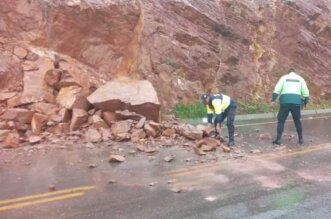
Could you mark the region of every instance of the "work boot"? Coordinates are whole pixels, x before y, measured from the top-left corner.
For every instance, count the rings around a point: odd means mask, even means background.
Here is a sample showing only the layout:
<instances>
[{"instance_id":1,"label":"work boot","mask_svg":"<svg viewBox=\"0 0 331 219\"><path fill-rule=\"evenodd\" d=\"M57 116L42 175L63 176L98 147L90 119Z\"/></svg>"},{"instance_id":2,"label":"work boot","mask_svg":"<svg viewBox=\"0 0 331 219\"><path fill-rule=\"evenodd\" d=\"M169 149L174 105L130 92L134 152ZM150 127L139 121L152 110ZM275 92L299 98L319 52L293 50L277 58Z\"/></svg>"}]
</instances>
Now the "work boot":
<instances>
[{"instance_id":1,"label":"work boot","mask_svg":"<svg viewBox=\"0 0 331 219\"><path fill-rule=\"evenodd\" d=\"M272 143L277 145L281 145L281 141L278 139L277 139L272 142Z\"/></svg>"},{"instance_id":2,"label":"work boot","mask_svg":"<svg viewBox=\"0 0 331 219\"><path fill-rule=\"evenodd\" d=\"M229 140L228 144L226 145L230 146L230 147L235 145L235 144L234 140Z\"/></svg>"},{"instance_id":3,"label":"work boot","mask_svg":"<svg viewBox=\"0 0 331 219\"><path fill-rule=\"evenodd\" d=\"M298 144L299 143L301 145L304 143L303 138L299 138Z\"/></svg>"}]
</instances>

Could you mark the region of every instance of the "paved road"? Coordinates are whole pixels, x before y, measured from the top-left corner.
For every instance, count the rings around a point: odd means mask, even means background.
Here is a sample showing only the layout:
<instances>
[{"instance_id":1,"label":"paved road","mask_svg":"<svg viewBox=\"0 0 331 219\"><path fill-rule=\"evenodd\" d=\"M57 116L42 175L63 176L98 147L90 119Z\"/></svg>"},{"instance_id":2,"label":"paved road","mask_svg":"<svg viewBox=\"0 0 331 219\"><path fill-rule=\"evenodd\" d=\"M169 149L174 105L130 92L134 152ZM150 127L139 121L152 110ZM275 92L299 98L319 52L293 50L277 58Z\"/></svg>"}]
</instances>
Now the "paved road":
<instances>
[{"instance_id":1,"label":"paved road","mask_svg":"<svg viewBox=\"0 0 331 219\"><path fill-rule=\"evenodd\" d=\"M258 218L330 218L331 208L331 136L329 136L331 119L327 118L307 118L304 122L306 144L302 146L297 145L296 139L291 136L295 133L293 124L287 122L284 142L288 148L274 151L269 139L257 141L258 132L273 133L276 125L269 121L251 121L249 125L237 124L242 144L240 150L257 148L264 152L260 154L246 154L242 157L242 153L223 154L219 151L209 156L206 163L190 151L179 147L165 148L155 155L155 159L148 159L147 155L140 153L129 156L124 164L108 164L107 158L110 149L104 147L89 149L70 147L65 149L53 148L42 148L38 150L22 149L0 151L0 218L115 218ZM175 160L170 163L163 162L163 157L169 154L176 154ZM49 193L48 184L56 184L56 190ZM95 164L96 168L89 168L88 164ZM115 183L108 182L116 179ZM131 148L124 148L127 152ZM175 192L181 190L181 194Z\"/></svg>"}]
</instances>

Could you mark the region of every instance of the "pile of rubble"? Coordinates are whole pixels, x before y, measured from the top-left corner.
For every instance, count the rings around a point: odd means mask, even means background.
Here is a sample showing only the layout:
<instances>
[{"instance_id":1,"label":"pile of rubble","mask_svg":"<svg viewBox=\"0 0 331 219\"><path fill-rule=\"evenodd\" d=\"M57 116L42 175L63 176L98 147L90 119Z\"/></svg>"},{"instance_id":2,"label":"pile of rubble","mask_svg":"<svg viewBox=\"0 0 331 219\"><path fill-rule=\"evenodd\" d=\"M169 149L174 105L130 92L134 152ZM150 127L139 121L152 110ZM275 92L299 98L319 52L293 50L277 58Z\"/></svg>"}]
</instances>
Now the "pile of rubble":
<instances>
[{"instance_id":1,"label":"pile of rubble","mask_svg":"<svg viewBox=\"0 0 331 219\"><path fill-rule=\"evenodd\" d=\"M144 143L148 139L155 139L160 137L169 138L185 138L198 141L195 148L196 153L202 155L206 151L215 150L220 143L214 139L203 139L204 127L196 127L173 120L160 122L160 105L155 91L151 83L145 80L132 80L125 78L114 79L105 83L97 88L92 85L87 68L78 63L56 56L52 58L39 55L24 48L16 46L8 55L22 69L22 77L16 80L22 80L22 87L10 87L0 92L0 145L6 148L14 148L23 143L35 144L48 141L54 136L65 138L67 136L77 136L87 142L96 143L105 142L110 140L119 142L126 141L131 141L135 143ZM142 146L140 150L148 150Z\"/></svg>"}]
</instances>

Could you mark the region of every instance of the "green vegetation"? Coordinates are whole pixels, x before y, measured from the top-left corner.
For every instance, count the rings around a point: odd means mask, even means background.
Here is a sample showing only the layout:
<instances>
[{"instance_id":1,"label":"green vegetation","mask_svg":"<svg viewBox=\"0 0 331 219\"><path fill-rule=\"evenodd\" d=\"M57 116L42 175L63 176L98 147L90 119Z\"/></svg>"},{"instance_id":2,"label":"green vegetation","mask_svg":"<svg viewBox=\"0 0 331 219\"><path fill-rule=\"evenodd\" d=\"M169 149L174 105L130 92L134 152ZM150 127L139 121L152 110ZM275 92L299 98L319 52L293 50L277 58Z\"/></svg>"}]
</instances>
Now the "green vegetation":
<instances>
[{"instance_id":1,"label":"green vegetation","mask_svg":"<svg viewBox=\"0 0 331 219\"><path fill-rule=\"evenodd\" d=\"M238 100L237 103L237 115L244 114L266 113L271 112L278 112L279 104L277 103L272 107L269 102L258 100ZM179 118L187 119L200 118L204 117L206 114L205 108L201 102L197 102L190 104L181 104L183 103L176 104L173 110L176 116ZM308 110L323 109L327 108L331 108L331 100L326 99L322 98L317 99L309 102L309 104L303 109Z\"/></svg>"},{"instance_id":2,"label":"green vegetation","mask_svg":"<svg viewBox=\"0 0 331 219\"><path fill-rule=\"evenodd\" d=\"M205 116L206 114L205 108L203 104L199 102L195 102L197 103L187 104L176 104L174 108L174 112L176 116L176 117L185 119L190 118L201 118Z\"/></svg>"}]
</instances>

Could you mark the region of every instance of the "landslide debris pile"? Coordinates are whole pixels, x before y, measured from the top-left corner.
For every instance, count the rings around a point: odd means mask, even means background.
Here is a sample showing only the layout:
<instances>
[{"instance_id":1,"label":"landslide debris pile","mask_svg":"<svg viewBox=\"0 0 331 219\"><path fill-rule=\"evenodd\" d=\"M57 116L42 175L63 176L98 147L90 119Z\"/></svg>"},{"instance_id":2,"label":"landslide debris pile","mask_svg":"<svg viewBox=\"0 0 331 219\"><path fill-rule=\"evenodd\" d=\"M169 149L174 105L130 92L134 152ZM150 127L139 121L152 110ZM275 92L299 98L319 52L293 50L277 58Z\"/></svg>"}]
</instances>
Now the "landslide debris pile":
<instances>
[{"instance_id":1,"label":"landslide debris pile","mask_svg":"<svg viewBox=\"0 0 331 219\"><path fill-rule=\"evenodd\" d=\"M128 141L139 143L139 151L151 152L155 149L143 146L147 141L162 138L166 144L168 139L189 139L196 142L193 149L198 155L203 155L205 151L213 151L220 145L219 141L211 138L204 139L204 126L195 127L181 122L175 119L159 122L159 115L160 105L154 87L147 81L136 81L125 79L116 79L108 82L96 89L89 80L87 76L89 69L68 58L56 55L52 58L39 55L21 46L14 46L12 51L3 49L11 60L15 60L15 65L21 68L22 75L15 78L20 86L8 86L0 92L1 109L0 116L0 143L5 148L14 148L24 144L34 144L68 138L87 142L96 143L111 141L121 142ZM5 64L10 65L10 62Z\"/></svg>"}]
</instances>

